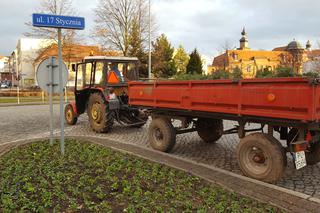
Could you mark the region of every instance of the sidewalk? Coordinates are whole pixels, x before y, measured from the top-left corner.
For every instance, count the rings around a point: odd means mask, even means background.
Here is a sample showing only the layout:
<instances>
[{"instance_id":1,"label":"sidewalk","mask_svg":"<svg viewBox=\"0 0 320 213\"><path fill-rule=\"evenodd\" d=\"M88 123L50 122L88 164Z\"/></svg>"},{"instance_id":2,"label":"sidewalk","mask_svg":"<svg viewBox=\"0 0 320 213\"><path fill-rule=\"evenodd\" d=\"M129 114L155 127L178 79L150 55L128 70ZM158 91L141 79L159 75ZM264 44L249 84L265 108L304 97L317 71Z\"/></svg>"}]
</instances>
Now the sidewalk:
<instances>
[{"instance_id":1,"label":"sidewalk","mask_svg":"<svg viewBox=\"0 0 320 213\"><path fill-rule=\"evenodd\" d=\"M304 194L259 181L239 175L214 167L176 157L172 155L133 145L95 137L87 137L71 136L67 138L77 139L87 141L98 144L123 152L129 153L148 160L162 164L188 172L200 177L211 183L222 187L240 194L275 206L290 212L319 212L320 204L320 200ZM36 141L35 139L0 145L0 156L7 151L17 146Z\"/></svg>"}]
</instances>

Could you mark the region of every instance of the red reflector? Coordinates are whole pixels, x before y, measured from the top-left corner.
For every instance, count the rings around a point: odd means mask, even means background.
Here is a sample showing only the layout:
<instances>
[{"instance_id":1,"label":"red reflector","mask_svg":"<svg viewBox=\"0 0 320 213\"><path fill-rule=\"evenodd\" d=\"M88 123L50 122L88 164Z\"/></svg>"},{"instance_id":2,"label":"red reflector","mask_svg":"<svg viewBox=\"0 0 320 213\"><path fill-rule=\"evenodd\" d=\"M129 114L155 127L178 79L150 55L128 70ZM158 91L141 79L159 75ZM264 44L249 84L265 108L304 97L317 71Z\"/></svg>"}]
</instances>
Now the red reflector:
<instances>
[{"instance_id":1,"label":"red reflector","mask_svg":"<svg viewBox=\"0 0 320 213\"><path fill-rule=\"evenodd\" d=\"M305 139L306 141L311 142L312 140L312 136L309 130L308 132Z\"/></svg>"}]
</instances>

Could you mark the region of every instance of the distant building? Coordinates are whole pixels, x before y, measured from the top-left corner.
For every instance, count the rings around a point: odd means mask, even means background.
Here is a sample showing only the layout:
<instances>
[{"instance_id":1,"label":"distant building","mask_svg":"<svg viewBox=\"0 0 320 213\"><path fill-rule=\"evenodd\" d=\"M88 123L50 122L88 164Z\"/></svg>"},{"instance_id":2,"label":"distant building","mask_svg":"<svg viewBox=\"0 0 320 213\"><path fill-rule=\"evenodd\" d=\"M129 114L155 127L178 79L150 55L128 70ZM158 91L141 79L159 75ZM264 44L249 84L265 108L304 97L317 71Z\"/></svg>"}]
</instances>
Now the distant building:
<instances>
[{"instance_id":1,"label":"distant building","mask_svg":"<svg viewBox=\"0 0 320 213\"><path fill-rule=\"evenodd\" d=\"M36 80L36 71L41 61L45 59L50 56L58 56L58 49L57 45L54 40L43 39L27 38L22 38L18 40L16 48L12 53L9 59L10 69L14 76L13 80L16 79L15 85L25 88L32 87L37 85ZM67 66L70 72L69 77L70 83L68 84L73 85L74 74L72 70L75 66L75 64L81 62L85 56L94 55L119 55L119 53L114 51L103 51L97 46L91 46L72 44L74 45L63 45L63 59Z\"/></svg>"},{"instance_id":2,"label":"distant building","mask_svg":"<svg viewBox=\"0 0 320 213\"><path fill-rule=\"evenodd\" d=\"M12 83L12 73L10 69L10 66L9 61L10 57L6 56L0 56L0 81L8 81Z\"/></svg>"},{"instance_id":3,"label":"distant building","mask_svg":"<svg viewBox=\"0 0 320 213\"><path fill-rule=\"evenodd\" d=\"M257 70L262 70L266 69L272 71L276 70L279 67L292 67L296 73L300 73L313 70L317 66L320 54L320 50L312 50L310 41L308 41L304 49L299 42L294 40L286 46L276 48L271 51L263 50L254 50L250 49L249 45L249 41L245 30L244 28L241 34L242 36L240 40L240 47L235 50L228 50L224 53L214 58L212 65L208 66L208 72L210 73L214 72L218 70L224 70L230 72L237 68L241 70L244 78L255 78Z\"/></svg>"},{"instance_id":4,"label":"distant building","mask_svg":"<svg viewBox=\"0 0 320 213\"><path fill-rule=\"evenodd\" d=\"M87 56L97 56L101 55L106 56L118 56L122 55L119 52L115 51L105 51L100 48L97 46L90 46L74 44L70 44L72 45L64 45L62 49L63 59L64 62L68 68L69 72L68 86L74 86L75 73L73 72L75 69L76 64L82 62L83 58ZM57 44L51 44L51 45L44 49L38 56L34 61L35 71L39 65L41 61L51 56L56 56L57 58L58 52L58 48Z\"/></svg>"},{"instance_id":5,"label":"distant building","mask_svg":"<svg viewBox=\"0 0 320 213\"><path fill-rule=\"evenodd\" d=\"M10 59L11 68L16 77L19 81L17 84L21 87L30 87L35 85L35 70L34 61L42 50L54 42L53 40L44 39L26 38L22 38L18 40L16 48L13 52Z\"/></svg>"}]
</instances>

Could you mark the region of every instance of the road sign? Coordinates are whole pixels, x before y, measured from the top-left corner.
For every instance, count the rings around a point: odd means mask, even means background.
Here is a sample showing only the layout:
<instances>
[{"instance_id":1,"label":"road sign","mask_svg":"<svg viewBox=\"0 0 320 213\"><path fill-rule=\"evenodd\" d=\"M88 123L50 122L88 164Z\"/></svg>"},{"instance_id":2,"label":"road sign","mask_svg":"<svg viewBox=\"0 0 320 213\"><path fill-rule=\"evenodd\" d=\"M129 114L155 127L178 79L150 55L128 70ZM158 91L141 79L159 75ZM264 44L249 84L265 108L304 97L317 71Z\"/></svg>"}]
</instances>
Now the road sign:
<instances>
[{"instance_id":1,"label":"road sign","mask_svg":"<svg viewBox=\"0 0 320 213\"><path fill-rule=\"evenodd\" d=\"M58 40L58 65L57 64L57 59L52 57L46 62L42 62L44 63L43 67L39 67L39 77L37 71L37 78L39 86L46 91L49 89L50 99L50 111L51 115L53 114L52 97L52 93L56 92L56 88L60 88L58 89L60 96L60 121L61 137L60 141L61 145L61 152L63 156L65 152L64 137L64 94L63 89L66 85L68 77L68 72L64 63L62 59L62 29L68 29L83 30L85 27L85 19L81 17L64 16L58 15L45 14L41 14L35 13L32 17L33 26L40 27L57 28ZM52 130L51 132L50 144L53 144ZM57 78L55 70L58 67L58 78ZM59 87L56 87L57 83L56 79L60 79L58 82ZM48 67L51 71L49 72L51 75L48 74Z\"/></svg>"},{"instance_id":2,"label":"road sign","mask_svg":"<svg viewBox=\"0 0 320 213\"><path fill-rule=\"evenodd\" d=\"M60 92L59 87L60 89L59 78L59 62L57 58L55 57L51 57L41 62L37 69L36 75L38 86L43 90L49 93L50 91L50 87L52 84L52 92L54 93L58 93ZM63 89L66 85L68 80L68 70L65 64L63 62L62 65L62 87Z\"/></svg>"},{"instance_id":3,"label":"road sign","mask_svg":"<svg viewBox=\"0 0 320 213\"><path fill-rule=\"evenodd\" d=\"M63 16L58 15L42 14L41 14L36 13L32 15L32 20L33 26L38 27L60 28L71 29L76 29L83 30L85 27L85 20L83 17Z\"/></svg>"}]
</instances>

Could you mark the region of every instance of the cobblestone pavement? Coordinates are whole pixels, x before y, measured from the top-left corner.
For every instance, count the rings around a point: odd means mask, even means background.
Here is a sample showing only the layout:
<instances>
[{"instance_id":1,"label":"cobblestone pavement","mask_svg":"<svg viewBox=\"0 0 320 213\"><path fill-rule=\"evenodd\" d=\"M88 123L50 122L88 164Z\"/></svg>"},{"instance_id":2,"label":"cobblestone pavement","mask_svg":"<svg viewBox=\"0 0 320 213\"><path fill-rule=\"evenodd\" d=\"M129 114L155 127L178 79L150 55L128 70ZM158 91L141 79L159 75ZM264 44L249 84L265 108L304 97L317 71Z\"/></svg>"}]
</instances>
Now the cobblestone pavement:
<instances>
[{"instance_id":1,"label":"cobblestone pavement","mask_svg":"<svg viewBox=\"0 0 320 213\"><path fill-rule=\"evenodd\" d=\"M171 154L198 162L218 167L241 175L241 172L236 162L235 149L239 140L237 135L225 135L216 144L209 144L203 143L196 133L189 133L177 136L177 142ZM21 139L27 139L48 136L49 122L49 113L48 106L21 106L17 107L0 107L0 116L1 120L0 125L0 144ZM80 116L78 123L74 126L66 126L66 135L73 136L95 136L101 138L106 138L126 143L149 147L147 140L147 130L148 124L144 127L137 129L115 125L112 131L107 134L98 134L93 132L90 127L86 114ZM297 171L293 165L292 158L288 153L288 164L283 179L279 181L276 185L320 198L320 164L313 166L309 166ZM55 127L58 128L59 121L58 118L58 104L55 107ZM228 121L224 123L225 128L232 127L234 123Z\"/></svg>"}]
</instances>

